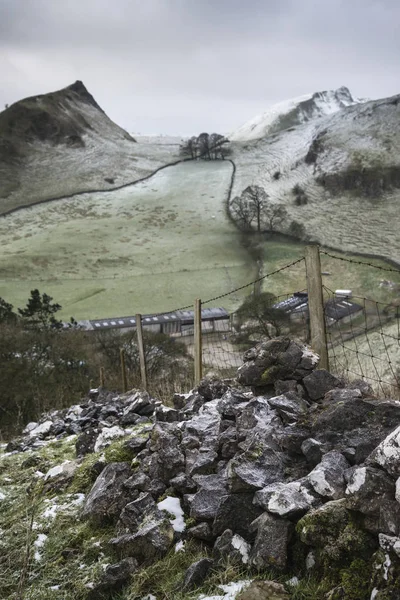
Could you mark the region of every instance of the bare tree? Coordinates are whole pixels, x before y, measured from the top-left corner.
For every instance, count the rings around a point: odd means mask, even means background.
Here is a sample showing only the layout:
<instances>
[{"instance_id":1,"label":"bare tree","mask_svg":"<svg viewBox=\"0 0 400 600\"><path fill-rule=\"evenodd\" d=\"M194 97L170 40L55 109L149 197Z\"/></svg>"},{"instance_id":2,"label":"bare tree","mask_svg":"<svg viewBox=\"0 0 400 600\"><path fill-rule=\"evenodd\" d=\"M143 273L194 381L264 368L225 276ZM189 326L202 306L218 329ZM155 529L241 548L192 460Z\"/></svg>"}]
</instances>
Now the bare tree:
<instances>
[{"instance_id":1,"label":"bare tree","mask_svg":"<svg viewBox=\"0 0 400 600\"><path fill-rule=\"evenodd\" d=\"M212 133L209 137L209 141L210 151L212 158L217 160L219 156L223 160L227 153L226 145L230 142L225 136L216 133Z\"/></svg>"},{"instance_id":2,"label":"bare tree","mask_svg":"<svg viewBox=\"0 0 400 600\"><path fill-rule=\"evenodd\" d=\"M194 160L197 156L197 139L195 135L190 138L182 141L181 145L180 146L180 151L181 155L189 157Z\"/></svg>"},{"instance_id":3,"label":"bare tree","mask_svg":"<svg viewBox=\"0 0 400 600\"><path fill-rule=\"evenodd\" d=\"M274 230L286 220L287 216L287 211L283 204L274 204L269 201L269 197L265 189L260 186L252 185L244 189L240 196L236 196L230 203L229 208L231 214L241 230L255 230L259 232L266 230Z\"/></svg>"},{"instance_id":4,"label":"bare tree","mask_svg":"<svg viewBox=\"0 0 400 600\"><path fill-rule=\"evenodd\" d=\"M203 158L211 159L210 146L210 138L209 134L204 132L199 135L197 139L197 144L198 148L199 156Z\"/></svg>"},{"instance_id":5,"label":"bare tree","mask_svg":"<svg viewBox=\"0 0 400 600\"><path fill-rule=\"evenodd\" d=\"M180 146L180 151L181 155L192 158L190 159L201 158L211 160L211 159L216 160L219 158L223 159L227 155L229 151L226 146L230 141L222 135L217 133L209 134L205 132L197 136L193 136L189 139L183 140Z\"/></svg>"}]
</instances>

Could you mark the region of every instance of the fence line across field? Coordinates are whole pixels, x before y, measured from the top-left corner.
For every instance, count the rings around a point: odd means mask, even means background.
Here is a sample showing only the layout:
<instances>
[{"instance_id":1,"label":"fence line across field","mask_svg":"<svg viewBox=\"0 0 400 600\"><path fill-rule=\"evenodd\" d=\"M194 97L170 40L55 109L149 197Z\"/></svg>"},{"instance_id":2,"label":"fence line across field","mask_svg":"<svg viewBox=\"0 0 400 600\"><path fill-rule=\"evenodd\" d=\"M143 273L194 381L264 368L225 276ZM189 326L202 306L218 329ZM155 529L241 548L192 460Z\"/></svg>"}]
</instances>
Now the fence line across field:
<instances>
[{"instance_id":1,"label":"fence line across field","mask_svg":"<svg viewBox=\"0 0 400 600\"><path fill-rule=\"evenodd\" d=\"M151 387L146 370L146 355L143 327L151 328L155 321L164 323L160 330L180 339L186 346L194 367L194 385L198 384L203 375L211 372L223 377L233 377L237 369L242 363L244 351L259 341L277 333L288 334L307 342L320 357L319 368L326 368L338 376L356 377L377 384L382 391L398 389L400 385L400 307L394 303L387 304L367 298L353 296L345 290L332 290L322 284L320 255L324 254L333 259L372 267L385 271L400 273L398 269L381 267L374 264L336 256L320 250L318 245L306 246L304 256L231 291L203 301L197 297L194 303L168 312L147 316L137 314L131 322L136 331L136 340L139 352L141 381L143 389ZM253 298L259 291L259 283L302 262L305 263L307 291L298 291L277 296L270 308L286 314L287 318L281 330L273 325L262 333L249 334L249 324L241 323L239 310L228 313L223 308L206 308L205 305L227 297L250 286L254 288ZM126 377L122 372L123 387L126 387ZM376 349L379 345L382 351L378 353ZM174 321L176 326L168 326Z\"/></svg>"}]
</instances>

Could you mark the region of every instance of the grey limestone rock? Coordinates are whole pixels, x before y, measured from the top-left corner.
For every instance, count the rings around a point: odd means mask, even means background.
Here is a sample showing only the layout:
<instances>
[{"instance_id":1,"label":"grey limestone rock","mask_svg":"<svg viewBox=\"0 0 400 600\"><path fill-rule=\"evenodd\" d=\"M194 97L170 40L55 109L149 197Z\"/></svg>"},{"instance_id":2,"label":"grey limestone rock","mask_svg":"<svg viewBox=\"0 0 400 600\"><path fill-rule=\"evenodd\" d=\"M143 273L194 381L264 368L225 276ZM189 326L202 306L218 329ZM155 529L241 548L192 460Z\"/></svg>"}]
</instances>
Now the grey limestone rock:
<instances>
[{"instance_id":1,"label":"grey limestone rock","mask_svg":"<svg viewBox=\"0 0 400 600\"><path fill-rule=\"evenodd\" d=\"M288 547L293 531L294 526L291 522L285 519L278 518L268 513L264 513L253 522L251 528L257 532L256 539L250 554L250 564L255 568L259 570L273 567L279 569L286 569L288 558Z\"/></svg>"},{"instance_id":2,"label":"grey limestone rock","mask_svg":"<svg viewBox=\"0 0 400 600\"><path fill-rule=\"evenodd\" d=\"M128 463L123 462L108 464L97 478L93 486L86 499L82 513L82 518L90 518L97 521L103 521L104 519L115 518L118 516L122 508L129 500L129 491L123 488L124 482L131 476L132 472Z\"/></svg>"},{"instance_id":3,"label":"grey limestone rock","mask_svg":"<svg viewBox=\"0 0 400 600\"><path fill-rule=\"evenodd\" d=\"M321 462L311 471L307 477L308 481L318 495L332 499L338 499L344 496L345 488L344 472L351 466L340 452L334 450L327 453L323 456Z\"/></svg>"},{"instance_id":4,"label":"grey limestone rock","mask_svg":"<svg viewBox=\"0 0 400 600\"><path fill-rule=\"evenodd\" d=\"M190 566L185 573L184 578L182 585L182 589L183 591L194 589L202 585L214 563L211 559L204 558L197 561Z\"/></svg>"}]
</instances>

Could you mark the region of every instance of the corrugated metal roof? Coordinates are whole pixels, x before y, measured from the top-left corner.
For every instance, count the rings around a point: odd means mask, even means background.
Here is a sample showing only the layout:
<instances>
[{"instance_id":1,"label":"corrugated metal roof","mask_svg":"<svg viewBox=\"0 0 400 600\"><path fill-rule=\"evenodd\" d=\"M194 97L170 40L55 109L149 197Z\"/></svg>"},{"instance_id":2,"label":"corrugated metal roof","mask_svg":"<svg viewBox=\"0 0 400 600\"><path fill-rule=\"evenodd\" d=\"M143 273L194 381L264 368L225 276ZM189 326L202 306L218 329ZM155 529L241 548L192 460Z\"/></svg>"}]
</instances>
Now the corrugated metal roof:
<instances>
[{"instance_id":1,"label":"corrugated metal roof","mask_svg":"<svg viewBox=\"0 0 400 600\"><path fill-rule=\"evenodd\" d=\"M194 311L177 311L169 313L142 315L142 325L147 326L175 322L194 323ZM84 328L94 330L136 327L136 320L135 316L130 316L126 317L117 317L106 319L99 319L79 322ZM210 320L229 319L229 314L224 308L205 308L201 310L202 321Z\"/></svg>"},{"instance_id":2,"label":"corrugated metal roof","mask_svg":"<svg viewBox=\"0 0 400 600\"><path fill-rule=\"evenodd\" d=\"M328 300L325 304L325 315L330 319L337 321L351 315L352 315L364 309L362 306L356 303L352 302L347 299L341 299L337 298Z\"/></svg>"},{"instance_id":3,"label":"corrugated metal roof","mask_svg":"<svg viewBox=\"0 0 400 600\"><path fill-rule=\"evenodd\" d=\"M290 297L273 305L272 308L283 310L288 313L296 311L300 311L308 306L308 296L307 292L297 292Z\"/></svg>"}]
</instances>

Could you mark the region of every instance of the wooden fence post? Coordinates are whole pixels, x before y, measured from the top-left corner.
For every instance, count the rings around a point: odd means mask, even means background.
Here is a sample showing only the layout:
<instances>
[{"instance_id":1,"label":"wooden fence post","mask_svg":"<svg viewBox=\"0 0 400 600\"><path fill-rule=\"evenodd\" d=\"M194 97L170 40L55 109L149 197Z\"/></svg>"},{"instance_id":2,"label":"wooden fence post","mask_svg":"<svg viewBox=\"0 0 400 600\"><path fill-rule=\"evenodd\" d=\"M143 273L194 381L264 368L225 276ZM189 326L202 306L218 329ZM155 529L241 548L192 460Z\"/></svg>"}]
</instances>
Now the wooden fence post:
<instances>
[{"instance_id":1,"label":"wooden fence post","mask_svg":"<svg viewBox=\"0 0 400 600\"><path fill-rule=\"evenodd\" d=\"M142 386L144 390L147 390L147 378L146 361L145 354L143 337L142 318L141 314L135 314L137 333L137 338L139 354L140 367L141 375Z\"/></svg>"},{"instance_id":2,"label":"wooden fence post","mask_svg":"<svg viewBox=\"0 0 400 600\"><path fill-rule=\"evenodd\" d=\"M325 316L324 312L322 282L319 246L315 245L305 247L306 276L307 278L308 302L311 338L311 346L315 352L319 354L320 360L318 368L329 370L328 351L327 346Z\"/></svg>"},{"instance_id":3,"label":"wooden fence post","mask_svg":"<svg viewBox=\"0 0 400 600\"><path fill-rule=\"evenodd\" d=\"M123 393L127 393L127 378L126 374L125 355L125 351L122 347L120 350L121 376L122 382L122 387Z\"/></svg>"},{"instance_id":4,"label":"wooden fence post","mask_svg":"<svg viewBox=\"0 0 400 600\"><path fill-rule=\"evenodd\" d=\"M105 383L104 371L104 367L100 367L100 387L104 387Z\"/></svg>"},{"instance_id":5,"label":"wooden fence post","mask_svg":"<svg viewBox=\"0 0 400 600\"><path fill-rule=\"evenodd\" d=\"M194 357L195 379L195 385L199 384L202 377L202 331L201 308L201 300L196 298L194 306Z\"/></svg>"}]
</instances>

